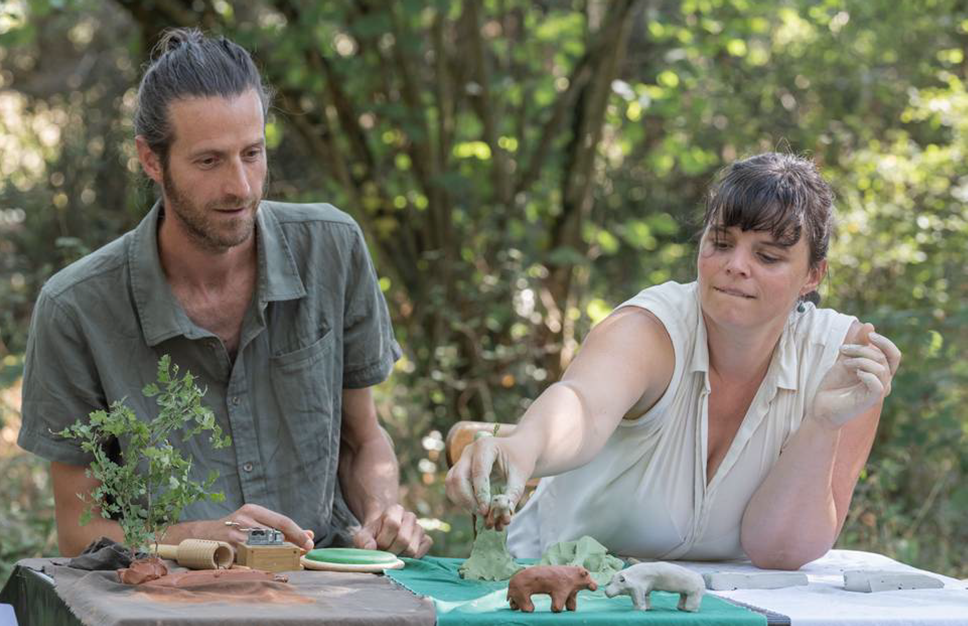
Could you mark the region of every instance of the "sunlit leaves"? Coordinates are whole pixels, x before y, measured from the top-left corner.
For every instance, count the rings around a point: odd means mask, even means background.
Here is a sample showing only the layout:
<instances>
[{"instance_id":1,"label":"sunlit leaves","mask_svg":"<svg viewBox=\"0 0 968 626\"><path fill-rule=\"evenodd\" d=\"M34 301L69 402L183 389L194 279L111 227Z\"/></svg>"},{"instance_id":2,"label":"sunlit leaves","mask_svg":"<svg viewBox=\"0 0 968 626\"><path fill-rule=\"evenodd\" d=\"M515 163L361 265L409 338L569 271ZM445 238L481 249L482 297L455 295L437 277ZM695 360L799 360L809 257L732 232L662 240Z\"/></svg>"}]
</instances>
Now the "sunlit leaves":
<instances>
[{"instance_id":1,"label":"sunlit leaves","mask_svg":"<svg viewBox=\"0 0 968 626\"><path fill-rule=\"evenodd\" d=\"M273 196L290 201L330 201L360 219L371 241L389 242L381 251L422 249L412 257L375 256L399 340L407 353L384 413L397 442L411 498L437 516L444 496L421 491L426 485L408 443L459 418L513 421L544 386L542 361L559 356L562 345L544 339L543 328L571 326L577 341L615 305L649 284L694 279L694 221L713 173L727 162L765 150L786 150L814 157L835 186L840 229L831 250L825 302L878 324L905 352L900 378L887 402L872 462L854 501L860 517L848 523L847 541L931 560L930 549L909 534L922 505L909 494L931 493L946 471L963 439L966 365L955 348L965 344L964 252L968 198L964 40L968 22L963 3L823 0L659 0L637 15L625 61L612 87L592 174L592 197L574 245L556 246L553 228L563 213L572 116L551 139L548 157L533 181L507 202L496 201L495 168L502 155L515 179L535 151L544 125L589 42L594 22L581 8L612 3L538 3L519 0L480 2L479 27L490 85L482 85L471 61L468 33L459 22L469 4L451 0L384 4L268 2L212 4L224 21L224 32L252 49L274 86L288 90L297 111L280 106L265 129L273 168ZM45 102L17 95L16 109L34 120L7 124L0 178L20 195L6 200L19 242L9 271L0 265L0 335L16 355L23 348L30 299L52 271L81 254L81 246L50 247L59 236L94 248L131 226L108 218L121 206L137 219L149 198L110 191L123 167L138 171L132 152L110 153L130 139L131 84L143 59L129 52L115 65L93 68L99 86L121 79L129 93L117 112L79 91ZM964 517L963 493L942 488L939 502L919 523L955 543L961 536L951 520ZM116 44L116 32L143 32L133 25L93 31L92 47L137 48L136 38ZM552 271L571 269L574 279L569 297L556 300L546 287ZM338 86L350 104L359 135L345 131L332 92ZM40 22L1 35L4 46L38 37ZM90 124L96 114L119 119L115 136ZM400 57L409 60L416 105L409 105ZM99 181L93 197L70 183L85 178ZM494 146L485 135L484 113L494 114ZM429 243L437 236L453 244L449 254ZM297 5L302 17L289 21L280 10ZM330 63L331 76L311 60L316 53ZM410 285L399 272L411 268L420 276ZM490 87L491 103L481 106L482 87ZM431 27L442 18L440 48ZM28 2L54 16L50 2ZM346 179L331 164L339 158L346 167ZM88 15L70 22L62 39Z\"/></svg>"}]
</instances>

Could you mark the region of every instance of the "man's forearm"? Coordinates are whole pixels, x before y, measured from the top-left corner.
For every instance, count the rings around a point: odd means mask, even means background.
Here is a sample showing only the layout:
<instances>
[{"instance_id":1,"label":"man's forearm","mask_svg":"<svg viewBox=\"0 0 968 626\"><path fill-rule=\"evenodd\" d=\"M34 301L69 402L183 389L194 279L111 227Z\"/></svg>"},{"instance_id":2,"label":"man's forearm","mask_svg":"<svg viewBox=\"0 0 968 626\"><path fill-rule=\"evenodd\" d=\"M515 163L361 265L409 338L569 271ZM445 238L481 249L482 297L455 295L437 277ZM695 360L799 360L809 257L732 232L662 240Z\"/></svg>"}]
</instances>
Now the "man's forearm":
<instances>
[{"instance_id":1,"label":"man's forearm","mask_svg":"<svg viewBox=\"0 0 968 626\"><path fill-rule=\"evenodd\" d=\"M399 501L399 472L397 460L387 436L381 429L377 434L354 447L344 444L341 448L338 474L344 498L350 509L362 524Z\"/></svg>"},{"instance_id":2,"label":"man's forearm","mask_svg":"<svg viewBox=\"0 0 968 626\"><path fill-rule=\"evenodd\" d=\"M92 542L101 537L105 537L124 544L124 535L120 524L116 521L95 516L85 525L76 524L73 528L64 528L58 527L58 542L60 551L63 556L70 557L77 556ZM178 545L182 540L196 537L195 528L196 522L183 522L169 527L164 536L160 538L159 543Z\"/></svg>"},{"instance_id":3,"label":"man's forearm","mask_svg":"<svg viewBox=\"0 0 968 626\"><path fill-rule=\"evenodd\" d=\"M75 522L72 528L65 528L58 524L58 544L61 555L67 557L73 557L78 555L93 541L102 536L120 542L124 542L124 536L120 524L116 521L99 517L93 517L88 524L81 526Z\"/></svg>"}]
</instances>

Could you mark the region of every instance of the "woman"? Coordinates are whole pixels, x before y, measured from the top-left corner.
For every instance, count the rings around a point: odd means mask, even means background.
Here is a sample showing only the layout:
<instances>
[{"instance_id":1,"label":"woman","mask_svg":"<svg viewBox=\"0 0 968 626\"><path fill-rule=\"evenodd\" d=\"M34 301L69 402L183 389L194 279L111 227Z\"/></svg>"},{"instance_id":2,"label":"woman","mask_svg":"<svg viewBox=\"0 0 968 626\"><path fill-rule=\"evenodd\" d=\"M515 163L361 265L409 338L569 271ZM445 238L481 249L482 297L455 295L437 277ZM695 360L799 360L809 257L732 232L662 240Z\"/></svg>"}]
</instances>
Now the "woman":
<instances>
[{"instance_id":1,"label":"woman","mask_svg":"<svg viewBox=\"0 0 968 626\"><path fill-rule=\"evenodd\" d=\"M504 481L513 508L529 476L547 476L510 526L509 549L518 557L537 557L551 544L591 535L616 554L647 558L716 560L748 557L757 567L795 569L823 555L833 545L844 522L856 480L869 454L882 406L901 356L892 342L850 316L815 307L817 287L826 273L833 194L811 162L792 155L767 153L738 162L724 169L707 200L696 282L685 285L670 282L643 290L592 330L570 368L532 404L510 437L481 439L468 448L446 478L450 499L483 515L499 529L510 522L510 512L489 510L491 471Z\"/></svg>"}]
</instances>

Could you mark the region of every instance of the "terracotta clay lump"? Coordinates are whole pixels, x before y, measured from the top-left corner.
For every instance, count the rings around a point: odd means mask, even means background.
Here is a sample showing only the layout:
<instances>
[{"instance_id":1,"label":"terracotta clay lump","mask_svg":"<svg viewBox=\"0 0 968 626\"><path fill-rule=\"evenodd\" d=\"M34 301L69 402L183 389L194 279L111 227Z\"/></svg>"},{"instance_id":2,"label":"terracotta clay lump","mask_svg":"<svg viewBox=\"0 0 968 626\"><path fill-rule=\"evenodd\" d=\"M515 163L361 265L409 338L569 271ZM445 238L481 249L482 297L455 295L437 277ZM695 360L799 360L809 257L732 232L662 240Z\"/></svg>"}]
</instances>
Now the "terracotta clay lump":
<instances>
[{"instance_id":1,"label":"terracotta clay lump","mask_svg":"<svg viewBox=\"0 0 968 626\"><path fill-rule=\"evenodd\" d=\"M623 594L631 596L634 607L639 610L650 610L650 594L654 589L681 594L677 609L693 612L698 612L705 589L704 579L701 575L684 567L664 562L636 564L615 574L605 589L605 595L611 598Z\"/></svg>"},{"instance_id":2,"label":"terracotta clay lump","mask_svg":"<svg viewBox=\"0 0 968 626\"><path fill-rule=\"evenodd\" d=\"M584 588L594 592L598 587L586 568L578 566L560 566L540 565L526 568L516 574L510 579L507 597L511 609L532 613L535 607L530 597L535 594L550 594L552 602L551 607L552 612L561 612L566 606L569 611L575 611L577 607L576 597L578 592Z\"/></svg>"}]
</instances>

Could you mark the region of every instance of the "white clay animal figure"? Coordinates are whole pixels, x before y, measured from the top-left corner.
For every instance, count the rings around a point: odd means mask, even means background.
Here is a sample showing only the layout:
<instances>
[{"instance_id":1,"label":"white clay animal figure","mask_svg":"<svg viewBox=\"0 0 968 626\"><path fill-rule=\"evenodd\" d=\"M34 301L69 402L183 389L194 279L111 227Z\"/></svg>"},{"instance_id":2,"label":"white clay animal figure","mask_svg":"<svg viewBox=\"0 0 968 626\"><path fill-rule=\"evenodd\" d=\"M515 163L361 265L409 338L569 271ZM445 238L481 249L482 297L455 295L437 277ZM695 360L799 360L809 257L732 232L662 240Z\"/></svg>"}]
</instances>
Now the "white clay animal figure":
<instances>
[{"instance_id":1,"label":"white clay animal figure","mask_svg":"<svg viewBox=\"0 0 968 626\"><path fill-rule=\"evenodd\" d=\"M492 497L487 518L487 524L499 531L503 530L510 521L510 518L514 511L509 497L503 494L499 494Z\"/></svg>"},{"instance_id":2,"label":"white clay animal figure","mask_svg":"<svg viewBox=\"0 0 968 626\"><path fill-rule=\"evenodd\" d=\"M650 610L650 594L654 589L681 594L677 609L693 612L698 612L705 589L705 584L701 575L684 567L664 562L636 564L615 574L604 591L609 598L624 594L631 596L634 607L639 610Z\"/></svg>"}]
</instances>

